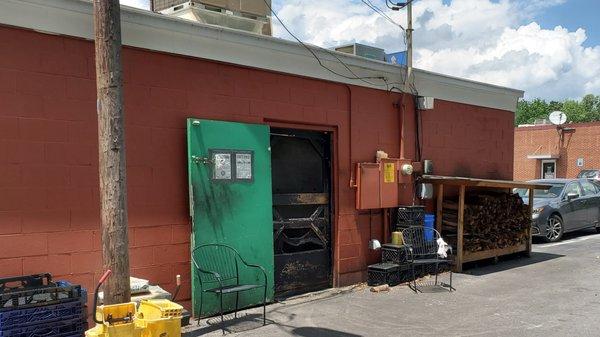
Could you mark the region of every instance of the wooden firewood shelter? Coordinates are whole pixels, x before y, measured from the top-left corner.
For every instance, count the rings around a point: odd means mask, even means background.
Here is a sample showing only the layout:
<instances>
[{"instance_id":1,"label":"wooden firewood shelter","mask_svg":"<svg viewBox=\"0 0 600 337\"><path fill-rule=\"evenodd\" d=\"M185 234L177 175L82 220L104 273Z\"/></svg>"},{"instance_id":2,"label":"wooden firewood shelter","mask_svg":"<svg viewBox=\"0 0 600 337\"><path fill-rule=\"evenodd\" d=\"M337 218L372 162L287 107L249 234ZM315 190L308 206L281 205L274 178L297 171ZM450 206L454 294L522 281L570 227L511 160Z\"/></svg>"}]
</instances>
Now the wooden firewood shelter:
<instances>
[{"instance_id":1,"label":"wooden firewood shelter","mask_svg":"<svg viewBox=\"0 0 600 337\"><path fill-rule=\"evenodd\" d=\"M512 191L513 188L524 188L529 190L529 196L533 195L533 189L547 189L552 186L542 184L514 181L497 180L477 179L473 178L444 176L424 175L420 181L424 183L431 183L435 188L437 192L436 205L436 231L442 232L442 223L444 196L444 190L445 186L449 186L458 187L458 211L457 238L455 256L455 271L461 272L464 263L502 256L519 252L524 252L530 255L532 244L531 227L529 226L527 230L527 236L528 238L526 243L506 247L474 252L468 252L464 250L464 221L465 199L466 191L467 187L472 188L480 188L506 190ZM531 201L528 206L530 218L533 210L533 204ZM495 226L490 223L489 226Z\"/></svg>"}]
</instances>

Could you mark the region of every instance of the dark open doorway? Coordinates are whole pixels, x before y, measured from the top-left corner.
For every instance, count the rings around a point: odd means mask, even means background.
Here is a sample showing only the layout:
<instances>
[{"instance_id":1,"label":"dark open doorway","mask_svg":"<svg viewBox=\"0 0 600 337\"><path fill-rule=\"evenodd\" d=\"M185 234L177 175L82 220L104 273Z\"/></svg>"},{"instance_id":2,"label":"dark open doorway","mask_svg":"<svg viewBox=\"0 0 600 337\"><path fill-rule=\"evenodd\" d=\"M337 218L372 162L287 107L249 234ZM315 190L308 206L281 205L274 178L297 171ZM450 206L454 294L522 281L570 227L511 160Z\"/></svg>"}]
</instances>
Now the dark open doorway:
<instances>
[{"instance_id":1,"label":"dark open doorway","mask_svg":"<svg viewBox=\"0 0 600 337\"><path fill-rule=\"evenodd\" d=\"M331 133L327 132L271 128L271 137L273 209L275 268L275 292L277 297L285 297L332 287L332 254L331 231L332 198L331 191Z\"/></svg>"}]
</instances>

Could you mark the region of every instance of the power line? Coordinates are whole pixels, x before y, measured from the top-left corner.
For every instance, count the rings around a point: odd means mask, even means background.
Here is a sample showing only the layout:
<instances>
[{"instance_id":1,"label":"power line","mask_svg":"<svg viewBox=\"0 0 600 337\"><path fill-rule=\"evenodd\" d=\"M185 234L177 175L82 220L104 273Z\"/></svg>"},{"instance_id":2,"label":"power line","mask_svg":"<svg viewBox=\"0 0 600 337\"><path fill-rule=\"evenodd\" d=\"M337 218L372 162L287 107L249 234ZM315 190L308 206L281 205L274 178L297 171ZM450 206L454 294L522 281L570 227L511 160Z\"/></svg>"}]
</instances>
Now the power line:
<instances>
[{"instance_id":1,"label":"power line","mask_svg":"<svg viewBox=\"0 0 600 337\"><path fill-rule=\"evenodd\" d=\"M374 4L369 0L361 0L362 3L366 5L375 12L381 16L394 25L400 28L402 31L403 36L402 37L405 45L407 44L406 33L406 29L400 24L395 21L382 10ZM403 8L411 2L413 1L408 2L401 7L390 7L389 3L391 3L391 1L390 0L386 0L386 3L387 7L393 10L397 10Z\"/></svg>"},{"instance_id":2,"label":"power line","mask_svg":"<svg viewBox=\"0 0 600 337\"><path fill-rule=\"evenodd\" d=\"M286 31L289 34L299 43L312 54L312 55L317 61L320 66L332 73L341 77L348 79L356 80L360 80L368 84L375 86L387 86L387 84L382 85L380 84L376 84L365 80L368 79L377 79L382 80L385 82L387 81L385 77L381 76L367 77L363 77L359 76L344 62L334 53L327 49L317 46L315 46L316 49L327 52L330 55L337 59L337 61L345 67L354 77L342 74L326 66L322 61L317 55L313 49L305 43L292 32L284 23L270 5L267 0L263 0L265 4L273 15Z\"/></svg>"},{"instance_id":3,"label":"power line","mask_svg":"<svg viewBox=\"0 0 600 337\"><path fill-rule=\"evenodd\" d=\"M370 8L375 12L381 16L394 25L398 27L402 30L404 31L405 29L403 26L395 21L382 10L374 4L369 0L361 0L362 4L363 3Z\"/></svg>"}]
</instances>

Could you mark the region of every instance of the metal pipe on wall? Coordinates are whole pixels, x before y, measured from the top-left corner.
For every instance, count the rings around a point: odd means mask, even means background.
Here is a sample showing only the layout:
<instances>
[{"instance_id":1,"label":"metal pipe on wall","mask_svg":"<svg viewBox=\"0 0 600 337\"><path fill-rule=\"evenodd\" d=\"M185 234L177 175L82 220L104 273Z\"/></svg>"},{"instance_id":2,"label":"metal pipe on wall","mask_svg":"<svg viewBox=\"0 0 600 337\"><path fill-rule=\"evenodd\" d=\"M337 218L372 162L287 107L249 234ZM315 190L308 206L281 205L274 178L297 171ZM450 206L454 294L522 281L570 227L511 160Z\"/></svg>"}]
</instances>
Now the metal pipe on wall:
<instances>
[{"instance_id":1,"label":"metal pipe on wall","mask_svg":"<svg viewBox=\"0 0 600 337\"><path fill-rule=\"evenodd\" d=\"M353 177L352 156L352 149L353 151L352 142L352 91L350 85L344 84L348 91L348 117L349 133L348 137L349 139L348 143L349 143L348 147L349 151L348 158L350 178L349 183L350 188L354 188L358 186L356 186L355 177Z\"/></svg>"},{"instance_id":2,"label":"metal pipe on wall","mask_svg":"<svg viewBox=\"0 0 600 337\"><path fill-rule=\"evenodd\" d=\"M400 149L399 158L401 159L405 159L405 125L404 112L406 108L404 104L404 99L405 93L402 93L401 96L400 100L396 103L394 103L394 105L398 111L400 127L399 138L399 145Z\"/></svg>"}]
</instances>

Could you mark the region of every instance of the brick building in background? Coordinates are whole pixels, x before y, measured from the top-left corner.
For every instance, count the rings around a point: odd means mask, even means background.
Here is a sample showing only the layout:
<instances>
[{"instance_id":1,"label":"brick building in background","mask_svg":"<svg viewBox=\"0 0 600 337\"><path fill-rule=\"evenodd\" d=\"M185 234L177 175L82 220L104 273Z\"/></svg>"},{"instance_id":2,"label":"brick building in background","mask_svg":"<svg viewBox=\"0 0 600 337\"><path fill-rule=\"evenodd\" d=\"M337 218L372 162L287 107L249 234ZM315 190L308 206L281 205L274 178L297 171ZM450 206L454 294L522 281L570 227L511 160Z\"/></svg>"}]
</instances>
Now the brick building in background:
<instances>
[{"instance_id":1,"label":"brick building in background","mask_svg":"<svg viewBox=\"0 0 600 337\"><path fill-rule=\"evenodd\" d=\"M592 123L566 124L559 128L553 125L518 126L515 130L514 175L514 180L525 180L556 177L554 178L575 178L582 169L600 169L600 122L590 122Z\"/></svg>"},{"instance_id":2,"label":"brick building in background","mask_svg":"<svg viewBox=\"0 0 600 337\"><path fill-rule=\"evenodd\" d=\"M351 185L351 175L357 162L372 162L378 149L397 157L400 152L402 123L407 158L415 158L416 130L414 96L390 91L380 79L384 75L390 85L403 81L402 67L339 53L334 58L326 52L318 52L324 64L338 72L347 71L339 60L369 81L338 77L320 66L310 53L297 43L177 19L124 7L122 13L125 122L131 269L133 276L145 278L172 291L176 274L182 274L183 286L179 300L188 306L191 298L190 221L186 139L186 118L194 118L249 123L328 134L331 138L331 246L330 286L343 286L366 280L366 266L379 258L367 248L370 238L382 239L382 212L360 213L355 208L355 190ZM74 0L0 1L0 277L45 272L92 289L102 272L99 212L97 128L92 9L90 2ZM511 180L513 173L514 110L521 91L415 70L415 86L420 95L435 97L435 108L419 112L422 158L433 160L436 174ZM409 191L402 197L413 201Z\"/></svg>"}]
</instances>

